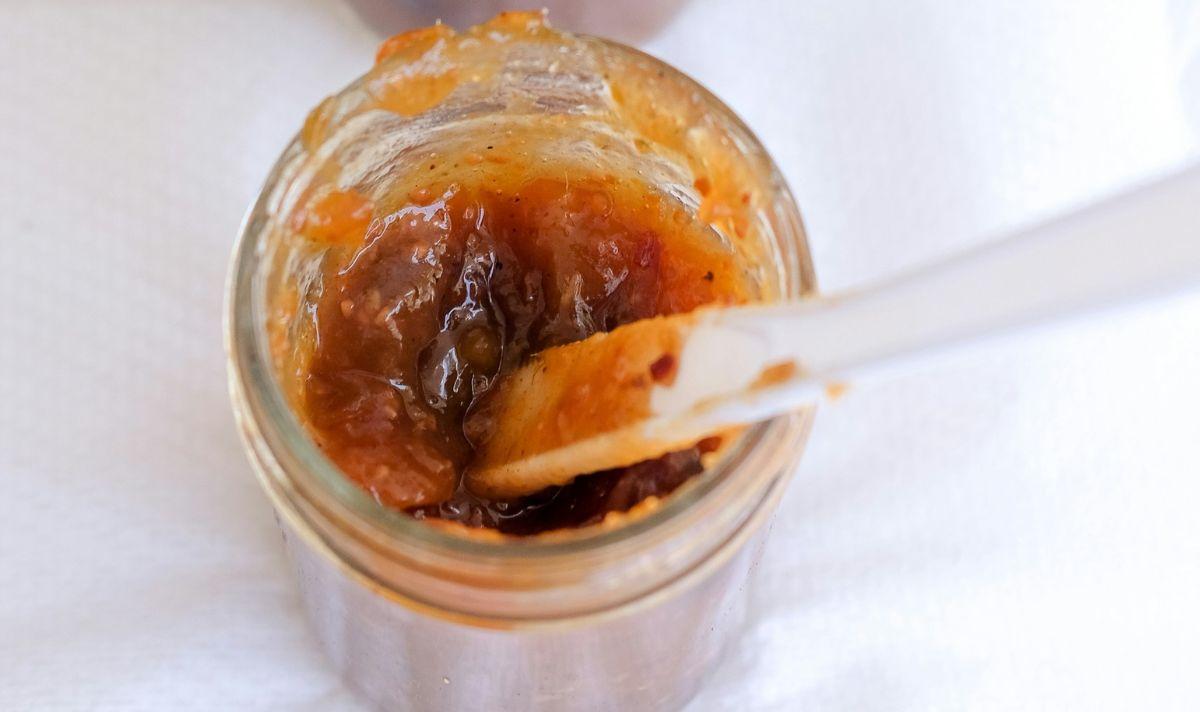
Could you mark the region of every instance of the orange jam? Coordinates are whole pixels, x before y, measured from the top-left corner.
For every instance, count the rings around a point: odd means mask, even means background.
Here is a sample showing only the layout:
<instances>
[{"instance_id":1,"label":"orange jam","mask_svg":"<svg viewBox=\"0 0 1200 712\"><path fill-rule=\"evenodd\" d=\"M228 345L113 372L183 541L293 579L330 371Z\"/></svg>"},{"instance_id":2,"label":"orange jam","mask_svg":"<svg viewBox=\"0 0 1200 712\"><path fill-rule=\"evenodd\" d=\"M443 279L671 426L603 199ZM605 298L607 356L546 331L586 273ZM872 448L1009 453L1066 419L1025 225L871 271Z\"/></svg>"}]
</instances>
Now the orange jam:
<instances>
[{"instance_id":1,"label":"orange jam","mask_svg":"<svg viewBox=\"0 0 1200 712\"><path fill-rule=\"evenodd\" d=\"M431 186L410 192L403 203L364 226L355 245L346 239L346 228L361 224L362 200L328 194L315 200L302 223L314 239L328 238L338 257L330 262L316 311L317 335L304 386L304 406L320 445L348 476L386 505L410 510L422 517L439 517L516 533L590 523L612 510L622 511L648 496L666 494L701 469L697 447L629 468L582 477L572 484L515 501L487 501L462 487L462 473L470 466L474 444L487 435L485 418L472 418L495 383L535 352L654 315L688 311L706 303L739 301L746 298L728 251L685 220L680 207L609 177L578 179L540 177L514 186Z\"/></svg>"},{"instance_id":2,"label":"orange jam","mask_svg":"<svg viewBox=\"0 0 1200 712\"><path fill-rule=\"evenodd\" d=\"M380 47L376 65L359 84L315 108L301 132L301 144L312 158L318 182L297 198L285 227L297 235L287 267L314 265L312 272L279 288L272 347L296 410L325 454L351 479L382 504L424 517L519 534L590 524L670 492L703 469L702 456L717 446L710 440L650 462L576 478L572 483L513 500L494 501L470 492L463 483L477 447L490 433L486 403L500 381L539 351L651 316L689 311L705 304L742 302L763 296L751 216L760 209L753 156L703 110L693 87L668 78L655 63L608 52L593 41L550 30L538 13L509 13L460 34L441 25L396 36Z\"/></svg>"}]
</instances>

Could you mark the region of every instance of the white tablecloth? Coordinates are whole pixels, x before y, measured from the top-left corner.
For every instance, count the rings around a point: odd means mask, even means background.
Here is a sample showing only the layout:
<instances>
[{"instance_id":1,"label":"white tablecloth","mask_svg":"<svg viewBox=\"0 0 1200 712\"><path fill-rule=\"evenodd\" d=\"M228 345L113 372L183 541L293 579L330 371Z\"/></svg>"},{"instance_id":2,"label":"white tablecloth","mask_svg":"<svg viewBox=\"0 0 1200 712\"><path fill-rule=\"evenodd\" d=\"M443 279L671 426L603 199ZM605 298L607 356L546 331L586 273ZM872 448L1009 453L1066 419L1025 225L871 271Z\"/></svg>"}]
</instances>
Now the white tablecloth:
<instances>
[{"instance_id":1,"label":"white tablecloth","mask_svg":"<svg viewBox=\"0 0 1200 712\"><path fill-rule=\"evenodd\" d=\"M382 33L367 21L404 21L386 1L10 1L0 5L0 480L0 710L360 710L324 662L304 622L272 517L241 453L227 404L220 327L223 276L238 221L268 168L309 107L365 68ZM1194 709L1200 705L1200 298L1190 297L962 353L878 387L857 389L819 414L808 453L782 507L753 595L754 623L692 709ZM687 1L630 37L705 82L745 117L780 162L806 214L820 279L831 290L890 273L1103 193L1193 156L1199 92L1180 89L1200 72L1182 53L1197 44L1197 4L1186 0L1010 0L982 3L805 0L773 3ZM623 33L634 10L588 20Z\"/></svg>"}]
</instances>

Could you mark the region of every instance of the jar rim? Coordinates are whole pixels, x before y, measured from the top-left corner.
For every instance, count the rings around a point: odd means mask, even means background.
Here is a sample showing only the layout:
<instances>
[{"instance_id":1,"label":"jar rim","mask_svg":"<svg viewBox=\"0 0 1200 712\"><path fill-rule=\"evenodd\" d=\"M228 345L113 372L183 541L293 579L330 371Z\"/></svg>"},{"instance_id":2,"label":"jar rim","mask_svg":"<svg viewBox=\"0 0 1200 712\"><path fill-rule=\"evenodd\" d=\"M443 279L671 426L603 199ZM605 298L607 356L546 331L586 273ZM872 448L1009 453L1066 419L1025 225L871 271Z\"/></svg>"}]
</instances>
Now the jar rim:
<instances>
[{"instance_id":1,"label":"jar rim","mask_svg":"<svg viewBox=\"0 0 1200 712\"><path fill-rule=\"evenodd\" d=\"M306 499L311 489L322 495L322 509L357 528L383 535L389 542L407 544L430 554L528 560L562 557L605 550L645 538L677 522L719 490L750 485L746 478L775 476L771 467L747 467L753 460L808 430L796 415L758 423L741 436L731 452L651 510L615 527L589 526L547 537L472 537L438 527L381 504L349 480L320 449L292 409L275 374L265 330L254 325L266 323L260 265L263 254L259 238L274 222L272 199L278 188L292 178L303 150L298 134L278 158L240 227L226 283L224 334L231 394L236 404L245 405L251 422L241 422L244 437L248 428L265 442L278 476L290 481L273 483ZM703 85L672 66L642 51L605 38L585 37L615 51L628 53L692 85L706 108L716 113L762 157L771 189L771 205L790 234L776 236L781 256L792 263L776 266L794 274L784 276L785 296L794 298L813 294L817 288L806 236L797 205L773 160L755 135L735 113ZM344 92L360 84L361 78L347 86Z\"/></svg>"}]
</instances>

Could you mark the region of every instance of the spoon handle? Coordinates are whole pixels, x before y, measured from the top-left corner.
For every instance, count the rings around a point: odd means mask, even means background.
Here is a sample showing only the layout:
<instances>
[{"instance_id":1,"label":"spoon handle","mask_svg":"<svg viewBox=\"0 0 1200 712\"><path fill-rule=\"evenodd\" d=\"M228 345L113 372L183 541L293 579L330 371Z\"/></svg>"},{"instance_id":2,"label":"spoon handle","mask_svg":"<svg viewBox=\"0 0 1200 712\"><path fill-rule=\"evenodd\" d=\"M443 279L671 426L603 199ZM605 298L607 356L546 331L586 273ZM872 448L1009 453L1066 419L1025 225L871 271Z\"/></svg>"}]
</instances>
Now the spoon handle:
<instances>
[{"instance_id":1,"label":"spoon handle","mask_svg":"<svg viewBox=\"0 0 1200 712\"><path fill-rule=\"evenodd\" d=\"M858 291L799 303L784 303L708 312L689 335L680 358L680 372L672 387L655 394L656 412L682 414L702 402L727 401L708 417L746 422L785 412L812 400L823 385L856 378L947 347L1200 284L1200 164L949 259ZM794 374L764 388L747 388L765 367L794 363Z\"/></svg>"}]
</instances>

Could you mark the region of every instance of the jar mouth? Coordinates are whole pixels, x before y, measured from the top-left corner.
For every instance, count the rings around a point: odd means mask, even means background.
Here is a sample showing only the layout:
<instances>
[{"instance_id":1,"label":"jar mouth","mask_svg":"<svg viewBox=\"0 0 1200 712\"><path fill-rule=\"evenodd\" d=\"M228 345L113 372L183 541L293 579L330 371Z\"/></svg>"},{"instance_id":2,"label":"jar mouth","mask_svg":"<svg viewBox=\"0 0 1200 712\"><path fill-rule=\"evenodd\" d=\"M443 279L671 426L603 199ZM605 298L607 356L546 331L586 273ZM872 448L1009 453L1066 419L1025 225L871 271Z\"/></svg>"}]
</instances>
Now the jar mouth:
<instances>
[{"instance_id":1,"label":"jar mouth","mask_svg":"<svg viewBox=\"0 0 1200 712\"><path fill-rule=\"evenodd\" d=\"M792 443L800 444L807 430L806 418L794 414L751 426L721 459L649 510L615 526L591 525L547 535L476 537L439 527L383 505L353 483L317 445L288 402L271 357L265 325L267 310L262 260L264 253L261 237L276 224L277 193L295 176L303 149L298 135L278 159L240 228L227 280L224 332L232 400L247 411L239 423L248 450L255 448L251 440L256 435L267 448L257 469L264 485L283 495L296 510L296 496L350 526L429 553L505 559L544 559L609 549L676 528L702 502L713 500L719 491L743 489L754 492L757 480L778 476L779 468L770 465ZM796 205L778 170L751 130L721 101L693 80L684 77L695 86L702 102L729 124L764 160L772 195L772 222L780 221L775 239L782 298L796 298L813 294L817 288L805 234ZM681 76L680 71L638 50L609 40L589 38Z\"/></svg>"}]
</instances>

